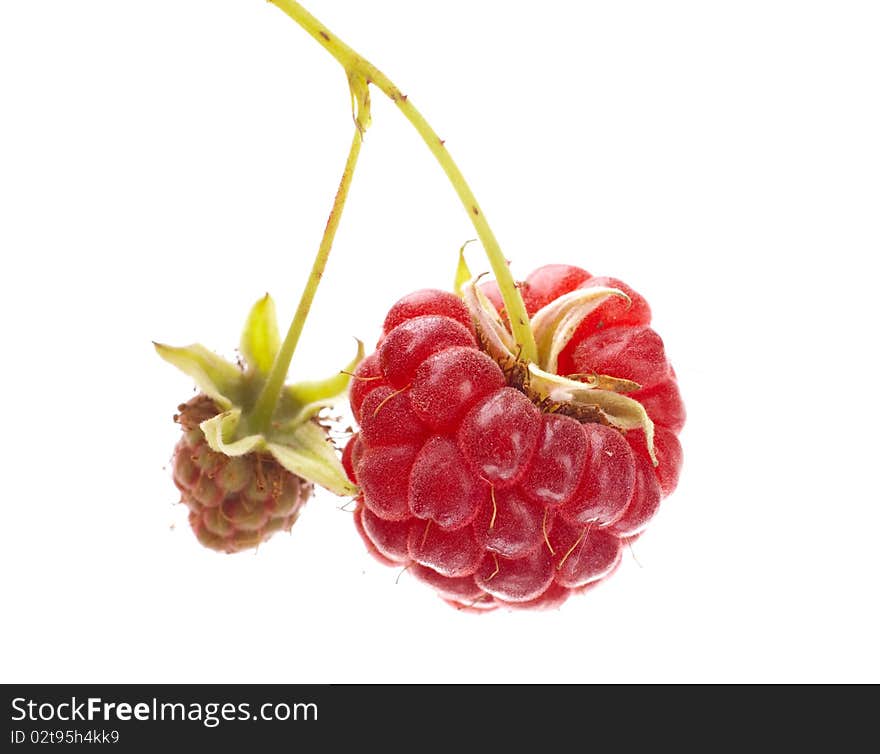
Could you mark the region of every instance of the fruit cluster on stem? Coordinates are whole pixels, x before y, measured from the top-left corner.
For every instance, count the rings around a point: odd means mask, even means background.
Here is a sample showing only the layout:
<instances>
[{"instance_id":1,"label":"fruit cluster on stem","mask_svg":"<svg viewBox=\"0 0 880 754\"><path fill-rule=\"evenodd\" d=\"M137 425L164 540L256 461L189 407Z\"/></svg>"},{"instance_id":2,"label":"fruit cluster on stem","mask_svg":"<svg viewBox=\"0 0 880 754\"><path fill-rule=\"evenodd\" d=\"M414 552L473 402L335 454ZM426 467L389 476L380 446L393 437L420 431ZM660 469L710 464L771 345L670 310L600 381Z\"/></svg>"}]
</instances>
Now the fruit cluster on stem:
<instances>
[{"instance_id":1,"label":"fruit cluster on stem","mask_svg":"<svg viewBox=\"0 0 880 754\"><path fill-rule=\"evenodd\" d=\"M414 128L443 169L469 217L483 246L506 307L514 339L524 360L534 362L537 358L537 347L530 329L528 315L500 246L474 194L441 138L407 96L378 68L342 41L295 0L269 0L294 20L342 65L349 77L358 77L368 86L372 84L390 98Z\"/></svg>"},{"instance_id":2,"label":"fruit cluster on stem","mask_svg":"<svg viewBox=\"0 0 880 754\"><path fill-rule=\"evenodd\" d=\"M684 422L684 407L660 337L651 329L648 302L622 282L567 265L546 265L517 285L483 211L446 146L409 98L379 69L339 39L295 0L269 0L293 19L343 66L349 84L355 129L339 188L297 310L282 341L269 296L252 308L241 340L242 368L235 367L198 345L177 348L156 344L159 354L194 378L203 393L181 407L182 438L175 453L174 478L189 509L192 527L204 545L231 552L254 546L294 522L315 484L357 499L355 522L369 549L383 562L404 565L456 607L555 607L573 593L591 588L617 568L623 547L637 537L677 482L682 457L677 435ZM347 369L321 382L284 384L331 250L371 116L371 85L389 97L416 130L449 179L481 241L495 280L472 277L461 254L455 293L426 289L403 298L389 311L376 352L364 359L363 346ZM340 463L317 416L347 389L351 375L350 404L359 427L346 446Z\"/></svg>"}]
</instances>

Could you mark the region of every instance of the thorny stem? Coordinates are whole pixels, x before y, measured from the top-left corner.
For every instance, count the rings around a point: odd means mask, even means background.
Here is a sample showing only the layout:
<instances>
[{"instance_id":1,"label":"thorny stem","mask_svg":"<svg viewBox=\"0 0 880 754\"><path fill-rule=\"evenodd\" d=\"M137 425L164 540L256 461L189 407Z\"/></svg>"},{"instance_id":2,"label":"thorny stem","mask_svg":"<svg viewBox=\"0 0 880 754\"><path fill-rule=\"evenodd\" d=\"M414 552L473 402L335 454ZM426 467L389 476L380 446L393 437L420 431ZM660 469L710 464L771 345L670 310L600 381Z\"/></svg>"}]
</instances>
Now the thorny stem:
<instances>
[{"instance_id":1,"label":"thorny stem","mask_svg":"<svg viewBox=\"0 0 880 754\"><path fill-rule=\"evenodd\" d=\"M318 250L292 322L274 362L268 378L249 417L250 431L262 433L268 428L288 372L289 367L326 265L339 224L363 141L362 126L358 123L354 133L346 164Z\"/></svg>"},{"instance_id":2,"label":"thorny stem","mask_svg":"<svg viewBox=\"0 0 880 754\"><path fill-rule=\"evenodd\" d=\"M524 303L499 245L474 195L457 165L446 148L444 143L418 110L390 79L372 64L339 39L295 0L269 0L294 20L341 64L351 79L354 74L375 85L394 102L421 137L446 174L463 205L482 243L502 295L514 338L519 346L522 360L537 362L537 348Z\"/></svg>"}]
</instances>

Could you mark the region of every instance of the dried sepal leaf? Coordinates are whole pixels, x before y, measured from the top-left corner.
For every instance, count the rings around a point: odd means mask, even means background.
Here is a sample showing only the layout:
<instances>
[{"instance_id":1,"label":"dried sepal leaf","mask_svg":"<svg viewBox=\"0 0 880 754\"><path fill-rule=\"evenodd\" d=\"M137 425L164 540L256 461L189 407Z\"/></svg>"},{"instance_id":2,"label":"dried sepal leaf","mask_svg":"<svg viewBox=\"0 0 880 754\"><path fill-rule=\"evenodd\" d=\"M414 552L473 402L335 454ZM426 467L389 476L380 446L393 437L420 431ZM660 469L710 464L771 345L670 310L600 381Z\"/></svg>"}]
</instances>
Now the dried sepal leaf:
<instances>
[{"instance_id":1,"label":"dried sepal leaf","mask_svg":"<svg viewBox=\"0 0 880 754\"><path fill-rule=\"evenodd\" d=\"M622 430L640 429L644 431L649 454L656 467L657 461L654 450L654 425L644 408L639 402L617 392L601 389L554 374L542 370L534 364L529 364L529 391L536 399L557 405L559 410L564 412L566 407L570 406L574 415L580 407L589 411L599 409L601 416L610 425Z\"/></svg>"},{"instance_id":2,"label":"dried sepal leaf","mask_svg":"<svg viewBox=\"0 0 880 754\"><path fill-rule=\"evenodd\" d=\"M492 303L478 287L479 277L471 280L462 287L462 299L473 318L478 336L486 352L503 366L516 361L517 357L514 352L515 344L512 336L506 327L500 315Z\"/></svg>"},{"instance_id":3,"label":"dried sepal leaf","mask_svg":"<svg viewBox=\"0 0 880 754\"><path fill-rule=\"evenodd\" d=\"M637 391L641 389L641 385L631 380L615 377L608 375L593 373L589 374L577 373L564 375L568 379L580 382L590 388L608 390L624 394Z\"/></svg>"},{"instance_id":4,"label":"dried sepal leaf","mask_svg":"<svg viewBox=\"0 0 880 754\"><path fill-rule=\"evenodd\" d=\"M568 344L583 320L611 296L618 296L630 302L629 296L618 289L599 286L572 291L554 300L535 313L531 320L531 325L538 349L540 368L548 372L556 373L559 355Z\"/></svg>"}]
</instances>

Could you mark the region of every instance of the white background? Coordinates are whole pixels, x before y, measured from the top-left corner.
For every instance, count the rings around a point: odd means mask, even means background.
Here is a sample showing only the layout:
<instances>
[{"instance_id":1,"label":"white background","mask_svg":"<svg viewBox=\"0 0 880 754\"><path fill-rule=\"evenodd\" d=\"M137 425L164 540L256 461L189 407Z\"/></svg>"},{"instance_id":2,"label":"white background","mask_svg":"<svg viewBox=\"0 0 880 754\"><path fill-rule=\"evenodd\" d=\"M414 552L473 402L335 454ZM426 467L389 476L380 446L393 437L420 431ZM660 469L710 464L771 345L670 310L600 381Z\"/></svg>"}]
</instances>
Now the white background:
<instances>
[{"instance_id":1,"label":"white background","mask_svg":"<svg viewBox=\"0 0 880 754\"><path fill-rule=\"evenodd\" d=\"M311 0L312 12L391 75L431 120L464 170L518 275L544 262L569 262L624 279L649 298L688 403L684 474L679 488L611 582L551 613L457 614L412 580L369 560L340 501L325 493L311 501L291 536L278 536L254 554L220 556L195 544L166 466L178 433L170 418L192 383L156 358L149 341L203 344L231 357L247 307L268 289L289 318L324 225L352 131L345 80L336 63L281 12L261 0L158 0L151 2L41 0L0 3L0 321L2 325L2 681L342 682L356 681L880 681L878 606L877 254L880 249L880 12L872 2L580 2ZM374 117L334 252L293 369L294 379L329 375L350 358L354 336L374 341L386 308L409 289L451 284L458 246L474 234L443 175L401 116L377 92ZM474 247L473 269L486 269Z\"/></svg>"}]
</instances>

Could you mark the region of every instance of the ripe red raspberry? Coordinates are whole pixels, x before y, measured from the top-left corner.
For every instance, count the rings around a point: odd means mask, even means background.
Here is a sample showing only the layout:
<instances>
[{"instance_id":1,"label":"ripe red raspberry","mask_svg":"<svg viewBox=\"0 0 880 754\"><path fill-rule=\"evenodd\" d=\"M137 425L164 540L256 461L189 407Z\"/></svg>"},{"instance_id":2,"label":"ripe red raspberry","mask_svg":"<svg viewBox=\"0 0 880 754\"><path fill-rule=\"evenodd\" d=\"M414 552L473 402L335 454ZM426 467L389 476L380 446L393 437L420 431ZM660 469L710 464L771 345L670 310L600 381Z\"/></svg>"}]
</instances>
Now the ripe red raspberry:
<instances>
[{"instance_id":1,"label":"ripe red raspberry","mask_svg":"<svg viewBox=\"0 0 880 754\"><path fill-rule=\"evenodd\" d=\"M403 297L389 312L377 353L364 359L355 374L350 403L362 430L351 438L343 457L345 468L362 493L355 512L356 525L371 552L383 563L403 566L454 606L480 611L497 607L557 608L573 593L587 590L616 570L626 540L639 534L657 511L661 498L674 490L682 460L677 436L686 415L661 339L649 326L651 312L643 297L618 280L594 277L575 266L549 265L533 272L519 287L536 330L547 307L564 296L601 301L586 307L553 358L547 360L566 381L540 371L532 373L497 357L470 310L454 295L429 289ZM591 390L630 396L653 434L653 458L647 432L634 427L622 432L606 406L588 406ZM571 403L536 387L541 379L582 390L587 398ZM493 281L480 287L499 312L503 306ZM614 288L616 292L599 300L590 291Z\"/></svg>"}]
</instances>

